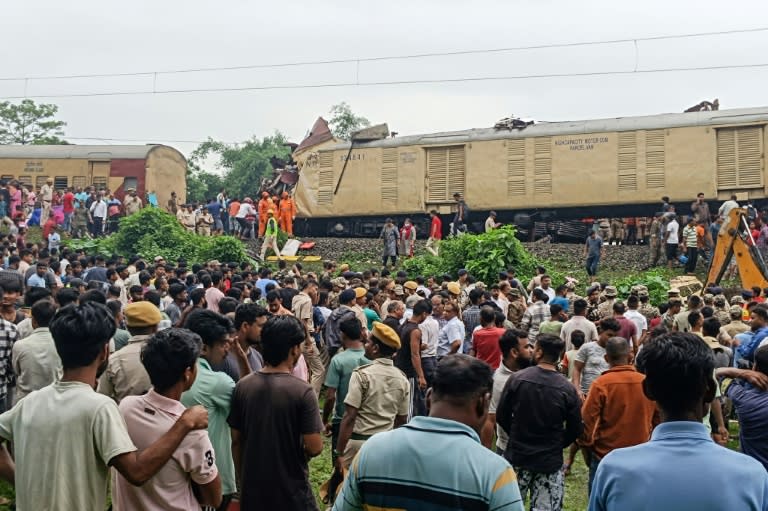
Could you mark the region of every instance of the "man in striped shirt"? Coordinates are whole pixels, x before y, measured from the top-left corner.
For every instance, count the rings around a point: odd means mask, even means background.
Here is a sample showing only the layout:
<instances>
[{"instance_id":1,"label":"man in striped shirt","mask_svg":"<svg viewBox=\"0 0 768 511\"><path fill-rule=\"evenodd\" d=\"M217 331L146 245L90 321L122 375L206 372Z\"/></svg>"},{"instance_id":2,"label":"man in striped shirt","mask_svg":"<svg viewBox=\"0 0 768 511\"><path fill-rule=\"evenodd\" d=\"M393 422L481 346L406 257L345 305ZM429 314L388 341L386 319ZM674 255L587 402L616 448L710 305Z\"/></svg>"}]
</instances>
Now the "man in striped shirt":
<instances>
[{"instance_id":1,"label":"man in striped shirt","mask_svg":"<svg viewBox=\"0 0 768 511\"><path fill-rule=\"evenodd\" d=\"M416 417L409 423L395 430L375 435L366 442L353 462L341 493L335 502L334 511L349 511L361 509L439 511L471 509L490 509L498 511L523 511L523 505L514 471L506 460L480 445L479 432L487 418L492 386L492 371L487 364L469 356L458 354L443 359L439 364L428 397L430 412L428 417Z\"/></svg>"},{"instance_id":2,"label":"man in striped shirt","mask_svg":"<svg viewBox=\"0 0 768 511\"><path fill-rule=\"evenodd\" d=\"M683 247L683 243L686 251L687 261L685 267L685 272L690 275L694 275L698 258L698 236L696 223L694 217L691 217L688 222L687 226L682 231L681 250Z\"/></svg>"}]
</instances>

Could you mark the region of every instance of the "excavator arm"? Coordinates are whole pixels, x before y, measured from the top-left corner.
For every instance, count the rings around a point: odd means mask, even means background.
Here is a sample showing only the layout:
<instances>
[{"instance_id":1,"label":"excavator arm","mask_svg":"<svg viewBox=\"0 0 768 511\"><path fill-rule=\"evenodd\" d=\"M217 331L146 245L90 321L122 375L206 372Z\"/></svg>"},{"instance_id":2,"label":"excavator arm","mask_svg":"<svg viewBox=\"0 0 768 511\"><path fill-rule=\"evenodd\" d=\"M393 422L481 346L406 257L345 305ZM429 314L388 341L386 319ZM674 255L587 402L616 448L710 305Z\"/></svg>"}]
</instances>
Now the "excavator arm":
<instances>
[{"instance_id":1,"label":"excavator arm","mask_svg":"<svg viewBox=\"0 0 768 511\"><path fill-rule=\"evenodd\" d=\"M719 284L733 258L735 258L741 281L742 287L748 289L754 286L762 288L768 287L768 272L762 257L755 245L750 232L745 209L741 208L733 208L720 229L708 272L707 283Z\"/></svg>"}]
</instances>

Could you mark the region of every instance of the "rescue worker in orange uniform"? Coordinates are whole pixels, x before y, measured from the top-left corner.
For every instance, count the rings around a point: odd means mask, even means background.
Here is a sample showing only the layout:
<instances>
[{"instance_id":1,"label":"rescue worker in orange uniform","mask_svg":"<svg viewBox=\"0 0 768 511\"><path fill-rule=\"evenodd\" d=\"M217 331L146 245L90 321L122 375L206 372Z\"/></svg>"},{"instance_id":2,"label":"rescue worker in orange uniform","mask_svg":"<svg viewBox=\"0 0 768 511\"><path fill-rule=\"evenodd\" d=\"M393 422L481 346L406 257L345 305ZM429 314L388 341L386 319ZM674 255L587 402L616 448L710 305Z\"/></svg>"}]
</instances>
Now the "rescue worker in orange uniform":
<instances>
[{"instance_id":1,"label":"rescue worker in orange uniform","mask_svg":"<svg viewBox=\"0 0 768 511\"><path fill-rule=\"evenodd\" d=\"M267 213L270 208L269 201L269 196L268 192L262 192L262 197L259 201L258 206L258 217L259 227L258 234L259 238L263 237L267 221Z\"/></svg>"},{"instance_id":2,"label":"rescue worker in orange uniform","mask_svg":"<svg viewBox=\"0 0 768 511\"><path fill-rule=\"evenodd\" d=\"M287 233L289 237L293 237L293 232L292 228L296 213L295 205L292 199L287 192L283 191L279 206L279 221L281 230Z\"/></svg>"}]
</instances>

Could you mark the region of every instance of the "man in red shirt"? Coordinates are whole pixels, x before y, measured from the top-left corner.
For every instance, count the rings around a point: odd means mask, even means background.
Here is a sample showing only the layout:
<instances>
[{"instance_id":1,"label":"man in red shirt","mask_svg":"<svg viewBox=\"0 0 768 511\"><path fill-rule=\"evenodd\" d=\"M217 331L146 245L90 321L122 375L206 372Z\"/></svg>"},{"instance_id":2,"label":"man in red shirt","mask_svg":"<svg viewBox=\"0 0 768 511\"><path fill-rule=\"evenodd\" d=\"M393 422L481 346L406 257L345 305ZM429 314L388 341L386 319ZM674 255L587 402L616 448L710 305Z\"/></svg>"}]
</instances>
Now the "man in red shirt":
<instances>
[{"instance_id":1,"label":"man in red shirt","mask_svg":"<svg viewBox=\"0 0 768 511\"><path fill-rule=\"evenodd\" d=\"M621 328L616 334L618 336L627 340L635 352L638 347L640 331L639 333L635 324L632 320L625 317L626 307L623 302L617 302L613 306L614 319L618 321Z\"/></svg>"},{"instance_id":2,"label":"man in red shirt","mask_svg":"<svg viewBox=\"0 0 768 511\"><path fill-rule=\"evenodd\" d=\"M489 364L494 370L498 368L501 361L501 353L499 345L499 340L506 330L496 327L495 322L495 312L493 308L489 306L483 306L480 311L480 317L481 327L472 333L472 348L470 352L471 355Z\"/></svg>"},{"instance_id":3,"label":"man in red shirt","mask_svg":"<svg viewBox=\"0 0 768 511\"><path fill-rule=\"evenodd\" d=\"M442 222L437 211L433 209L430 212L431 222L429 238L426 244L426 250L436 257L438 256L439 246L440 241L442 238Z\"/></svg>"},{"instance_id":4,"label":"man in red shirt","mask_svg":"<svg viewBox=\"0 0 768 511\"><path fill-rule=\"evenodd\" d=\"M73 216L74 212L74 205L75 197L71 187L66 190L66 192L62 198L64 218L64 222L63 227L65 232L70 233L71 229L71 220Z\"/></svg>"}]
</instances>

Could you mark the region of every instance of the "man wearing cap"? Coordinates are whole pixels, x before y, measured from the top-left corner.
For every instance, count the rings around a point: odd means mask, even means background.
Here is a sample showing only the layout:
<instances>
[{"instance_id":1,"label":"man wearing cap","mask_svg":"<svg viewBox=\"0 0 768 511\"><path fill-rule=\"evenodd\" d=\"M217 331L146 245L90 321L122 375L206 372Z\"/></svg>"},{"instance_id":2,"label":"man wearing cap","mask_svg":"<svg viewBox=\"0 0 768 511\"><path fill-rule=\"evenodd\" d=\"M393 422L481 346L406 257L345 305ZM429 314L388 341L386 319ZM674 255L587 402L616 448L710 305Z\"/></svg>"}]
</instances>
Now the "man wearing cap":
<instances>
[{"instance_id":1,"label":"man wearing cap","mask_svg":"<svg viewBox=\"0 0 768 511\"><path fill-rule=\"evenodd\" d=\"M597 311L600 319L608 318L613 316L613 305L615 304L617 295L618 295L617 288L614 286L606 286L604 292L605 300L598 307Z\"/></svg>"},{"instance_id":2,"label":"man wearing cap","mask_svg":"<svg viewBox=\"0 0 768 511\"><path fill-rule=\"evenodd\" d=\"M141 351L148 338L156 332L162 317L158 307L147 301L141 301L127 305L124 312L125 319L128 330L132 336L125 347L110 355L105 372L100 377L97 391L114 399L119 403L125 396L145 394L150 388L151 384L149 376L141 362Z\"/></svg>"},{"instance_id":3,"label":"man wearing cap","mask_svg":"<svg viewBox=\"0 0 768 511\"><path fill-rule=\"evenodd\" d=\"M142 201L137 195L135 188L129 188L127 191L129 196L125 198L124 202L124 206L125 212L127 216L140 211L143 205Z\"/></svg>"},{"instance_id":4,"label":"man wearing cap","mask_svg":"<svg viewBox=\"0 0 768 511\"><path fill-rule=\"evenodd\" d=\"M638 290L638 296L640 303L639 312L645 317L649 324L655 318L659 317L659 309L651 304L648 290L643 285L642 288Z\"/></svg>"},{"instance_id":5,"label":"man wearing cap","mask_svg":"<svg viewBox=\"0 0 768 511\"><path fill-rule=\"evenodd\" d=\"M264 239L262 243L260 258L262 261L266 258L267 250L271 248L275 253L279 261L283 259L277 241L279 229L276 219L274 217L274 210L271 209L267 211L267 217L264 235Z\"/></svg>"},{"instance_id":6,"label":"man wearing cap","mask_svg":"<svg viewBox=\"0 0 768 511\"><path fill-rule=\"evenodd\" d=\"M485 222L485 232L489 232L501 226L496 220L497 215L495 211L490 211L489 215Z\"/></svg>"},{"instance_id":7,"label":"man wearing cap","mask_svg":"<svg viewBox=\"0 0 768 511\"><path fill-rule=\"evenodd\" d=\"M202 206L201 212L198 216L196 221L197 229L197 233L202 236L206 236L206 237L211 235L211 228L214 222L214 218L209 212L207 206Z\"/></svg>"},{"instance_id":8,"label":"man wearing cap","mask_svg":"<svg viewBox=\"0 0 768 511\"><path fill-rule=\"evenodd\" d=\"M366 357L374 363L359 367L352 372L346 397L344 401L345 409L344 416L341 422L335 455L337 469L348 468L362 445L374 434L390 430L406 423L410 399L409 383L404 374L394 366L392 358L401 346L400 338L396 332L382 323L376 322L364 346Z\"/></svg>"},{"instance_id":9,"label":"man wearing cap","mask_svg":"<svg viewBox=\"0 0 768 511\"><path fill-rule=\"evenodd\" d=\"M53 186L54 181L52 177L48 177L45 184L41 186L40 192L40 196L42 201L43 209L41 218L48 219L50 215L54 189Z\"/></svg>"},{"instance_id":10,"label":"man wearing cap","mask_svg":"<svg viewBox=\"0 0 768 511\"><path fill-rule=\"evenodd\" d=\"M513 287L508 290L507 296L509 297L509 305L507 311L507 318L516 328L520 328L523 316L527 308L524 301L521 290Z\"/></svg>"},{"instance_id":11,"label":"man wearing cap","mask_svg":"<svg viewBox=\"0 0 768 511\"><path fill-rule=\"evenodd\" d=\"M406 298L410 296L415 295L418 288L418 286L417 282L409 280L404 283L402 287L405 293Z\"/></svg>"},{"instance_id":12,"label":"man wearing cap","mask_svg":"<svg viewBox=\"0 0 768 511\"><path fill-rule=\"evenodd\" d=\"M729 310L730 322L723 327L724 332L728 334L730 337L735 339L738 334L741 334L750 330L749 326L743 320L743 310L741 306L736 304L730 306Z\"/></svg>"},{"instance_id":13,"label":"man wearing cap","mask_svg":"<svg viewBox=\"0 0 768 511\"><path fill-rule=\"evenodd\" d=\"M367 326L367 318L364 311L362 306L360 304L360 300L364 298L367 294L367 290L363 287L354 288L355 296L355 303L349 307L354 311L356 317L361 323L363 330L363 337L367 337L368 333Z\"/></svg>"}]
</instances>

